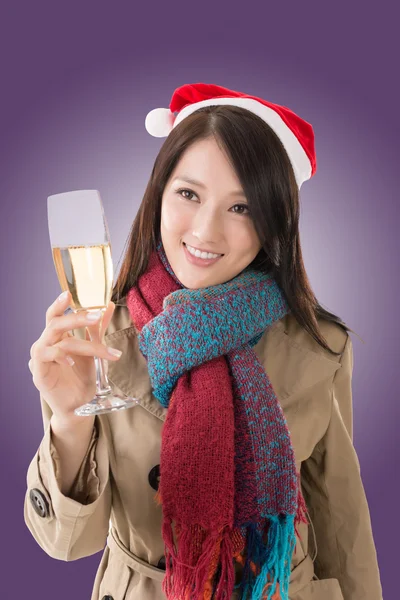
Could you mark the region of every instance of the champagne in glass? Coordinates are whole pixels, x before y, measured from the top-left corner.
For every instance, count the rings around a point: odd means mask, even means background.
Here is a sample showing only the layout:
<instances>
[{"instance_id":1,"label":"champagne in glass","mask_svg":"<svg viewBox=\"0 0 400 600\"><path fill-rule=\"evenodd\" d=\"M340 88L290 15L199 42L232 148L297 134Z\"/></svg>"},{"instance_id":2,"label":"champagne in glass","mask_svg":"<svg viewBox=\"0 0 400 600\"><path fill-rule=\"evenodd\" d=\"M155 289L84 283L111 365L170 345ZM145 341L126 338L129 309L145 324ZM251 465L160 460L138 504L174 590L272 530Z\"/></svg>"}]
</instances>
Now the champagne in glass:
<instances>
[{"instance_id":1,"label":"champagne in glass","mask_svg":"<svg viewBox=\"0 0 400 600\"><path fill-rule=\"evenodd\" d=\"M89 309L102 309L107 305L112 294L113 278L113 266L111 256L111 244L97 244L99 245L84 246L52 247L54 262L58 278L62 289L70 289L73 305L77 311Z\"/></svg>"},{"instance_id":2,"label":"champagne in glass","mask_svg":"<svg viewBox=\"0 0 400 600\"><path fill-rule=\"evenodd\" d=\"M100 195L97 190L79 190L48 196L48 222L53 258L57 274L62 290L69 290L72 297L72 308L73 312L99 310L104 313L111 299L113 284L113 267L109 232ZM76 409L75 414L82 416L101 414L138 405L138 399L123 395L112 387L107 377L104 359L94 356L96 372L96 395L90 402ZM90 340L100 342L100 336L89 332Z\"/></svg>"}]
</instances>

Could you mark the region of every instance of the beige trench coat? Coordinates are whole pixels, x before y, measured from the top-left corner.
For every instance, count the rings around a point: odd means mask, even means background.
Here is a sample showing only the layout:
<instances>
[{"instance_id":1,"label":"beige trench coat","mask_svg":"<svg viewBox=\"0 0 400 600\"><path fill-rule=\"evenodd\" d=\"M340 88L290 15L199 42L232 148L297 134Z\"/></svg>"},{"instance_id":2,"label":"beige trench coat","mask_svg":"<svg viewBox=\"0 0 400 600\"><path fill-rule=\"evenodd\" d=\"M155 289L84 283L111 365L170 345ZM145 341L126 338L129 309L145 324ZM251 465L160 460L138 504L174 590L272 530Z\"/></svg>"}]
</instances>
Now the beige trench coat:
<instances>
[{"instance_id":1,"label":"beige trench coat","mask_svg":"<svg viewBox=\"0 0 400 600\"><path fill-rule=\"evenodd\" d=\"M161 585L165 572L163 568L162 509L154 500L158 482L162 426L167 412L153 395L145 359L139 350L137 335L124 300L116 308L106 333L105 343L123 351L120 361L108 363L108 377L121 391L140 399L140 405L127 410L97 416L91 442L68 498L59 489L57 453L52 443L50 421L51 411L44 398L40 396L45 436L28 468L24 515L26 524L36 541L47 554L59 560L72 561L104 550L94 584L91 600L165 600ZM360 472L360 465L352 441L352 384L353 355L351 338L338 325L323 321L319 324L329 345L342 355L333 356L318 345L298 324L290 313L267 330L254 349L265 368L282 406L291 435L297 466L301 470L302 486L311 525L301 524L292 561L289 594L290 600L382 600L382 591L368 505ZM83 338L84 330L79 329L73 333ZM235 590L232 600L240 598Z\"/></svg>"}]
</instances>

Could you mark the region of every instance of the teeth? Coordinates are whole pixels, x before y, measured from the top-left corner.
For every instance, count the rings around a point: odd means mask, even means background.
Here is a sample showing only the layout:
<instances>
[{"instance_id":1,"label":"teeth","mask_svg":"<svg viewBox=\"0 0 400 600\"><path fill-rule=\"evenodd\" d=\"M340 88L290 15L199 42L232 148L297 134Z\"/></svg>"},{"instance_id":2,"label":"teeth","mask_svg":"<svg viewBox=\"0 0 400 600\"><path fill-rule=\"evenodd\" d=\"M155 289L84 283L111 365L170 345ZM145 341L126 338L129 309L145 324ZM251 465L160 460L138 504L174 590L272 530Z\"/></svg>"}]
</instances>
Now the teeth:
<instances>
[{"instance_id":1,"label":"teeth","mask_svg":"<svg viewBox=\"0 0 400 600\"><path fill-rule=\"evenodd\" d=\"M186 246L189 252L193 255L197 257L199 257L203 259L210 259L222 256L221 254L216 254L204 252L201 252L186 244Z\"/></svg>"}]
</instances>

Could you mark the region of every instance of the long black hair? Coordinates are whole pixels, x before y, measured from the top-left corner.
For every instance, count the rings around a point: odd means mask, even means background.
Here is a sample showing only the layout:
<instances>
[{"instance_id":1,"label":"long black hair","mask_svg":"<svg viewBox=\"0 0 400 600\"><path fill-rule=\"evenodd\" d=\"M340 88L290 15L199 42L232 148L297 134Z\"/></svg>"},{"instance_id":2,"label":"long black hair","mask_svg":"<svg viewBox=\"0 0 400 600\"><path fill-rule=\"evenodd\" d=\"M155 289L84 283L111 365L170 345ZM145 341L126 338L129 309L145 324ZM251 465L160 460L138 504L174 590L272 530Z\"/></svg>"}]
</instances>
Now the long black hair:
<instances>
[{"instance_id":1,"label":"long black hair","mask_svg":"<svg viewBox=\"0 0 400 600\"><path fill-rule=\"evenodd\" d=\"M251 264L253 268L272 273L284 294L292 313L298 322L322 347L336 355L340 354L329 347L319 328L318 319L324 319L336 323L346 331L352 331L339 317L323 308L318 302L311 288L304 266L299 236L299 192L292 166L282 143L272 128L258 116L240 107L224 105L203 107L189 115L170 132L157 156L140 206L131 228L122 263L113 291L112 299L116 304L135 285L138 279L146 270L150 255L155 248L160 235L161 203L164 189L174 169L184 152L196 141L213 137L225 151L242 185L262 248Z\"/></svg>"}]
</instances>

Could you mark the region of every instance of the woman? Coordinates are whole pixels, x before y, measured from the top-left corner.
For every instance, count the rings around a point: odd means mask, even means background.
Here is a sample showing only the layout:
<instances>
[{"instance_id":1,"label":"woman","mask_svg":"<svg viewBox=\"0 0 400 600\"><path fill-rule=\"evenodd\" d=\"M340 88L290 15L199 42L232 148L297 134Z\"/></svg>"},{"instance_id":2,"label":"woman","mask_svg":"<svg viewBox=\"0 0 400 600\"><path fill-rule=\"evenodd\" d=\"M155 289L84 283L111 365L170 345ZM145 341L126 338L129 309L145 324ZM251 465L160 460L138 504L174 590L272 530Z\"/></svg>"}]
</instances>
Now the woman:
<instances>
[{"instance_id":1,"label":"woman","mask_svg":"<svg viewBox=\"0 0 400 600\"><path fill-rule=\"evenodd\" d=\"M69 561L104 550L91 600L209 599L380 600L382 593L368 507L352 437L352 344L348 328L340 318L321 307L311 290L303 264L299 236L299 186L316 172L313 127L287 108L215 85L187 84L174 91L169 109L155 109L146 117L146 128L153 136L168 136L158 155L142 202L132 228L126 254L102 325L90 323L83 314L65 314L70 300L68 293L48 308L45 331L32 347L29 365L40 394L45 434L29 470L24 519L35 539L50 556ZM94 388L93 355L109 359L109 378L120 390L139 399L140 404L133 409L91 417L76 417L72 411L92 397ZM83 327L104 330L106 345L91 342ZM119 358L108 353L111 346L123 353Z\"/></svg>"}]
</instances>

